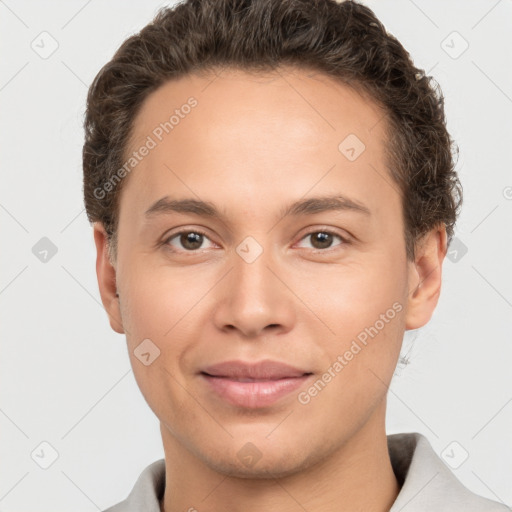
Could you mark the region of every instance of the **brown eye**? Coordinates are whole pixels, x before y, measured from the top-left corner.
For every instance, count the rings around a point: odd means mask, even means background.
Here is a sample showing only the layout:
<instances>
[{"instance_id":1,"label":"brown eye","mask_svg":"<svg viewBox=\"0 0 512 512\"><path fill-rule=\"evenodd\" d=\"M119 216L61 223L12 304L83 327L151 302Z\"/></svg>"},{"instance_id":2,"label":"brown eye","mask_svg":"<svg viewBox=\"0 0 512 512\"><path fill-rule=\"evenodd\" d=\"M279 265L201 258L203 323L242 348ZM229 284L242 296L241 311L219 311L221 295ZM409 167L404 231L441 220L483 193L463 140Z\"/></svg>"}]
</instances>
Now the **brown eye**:
<instances>
[{"instance_id":1,"label":"brown eye","mask_svg":"<svg viewBox=\"0 0 512 512\"><path fill-rule=\"evenodd\" d=\"M322 232L317 232L319 233L313 233L311 236L312 245L316 248L322 249L330 247L332 244L333 237L331 234Z\"/></svg>"},{"instance_id":2,"label":"brown eye","mask_svg":"<svg viewBox=\"0 0 512 512\"><path fill-rule=\"evenodd\" d=\"M199 249L202 244L203 240L203 235L198 233L190 232L189 233L181 234L179 240L183 247L187 249L194 250Z\"/></svg>"},{"instance_id":3,"label":"brown eye","mask_svg":"<svg viewBox=\"0 0 512 512\"><path fill-rule=\"evenodd\" d=\"M201 249L205 240L209 240L205 233L198 231L186 230L174 234L167 238L164 243L170 246L173 251L180 252L180 251L187 252L195 251ZM178 242L178 247L174 242Z\"/></svg>"},{"instance_id":4,"label":"brown eye","mask_svg":"<svg viewBox=\"0 0 512 512\"><path fill-rule=\"evenodd\" d=\"M312 248L317 250L328 249L333 246L333 242L336 238L343 242L336 245L343 245L346 241L344 238L337 234L330 231L323 230L319 231L309 232L302 240L310 239Z\"/></svg>"}]
</instances>

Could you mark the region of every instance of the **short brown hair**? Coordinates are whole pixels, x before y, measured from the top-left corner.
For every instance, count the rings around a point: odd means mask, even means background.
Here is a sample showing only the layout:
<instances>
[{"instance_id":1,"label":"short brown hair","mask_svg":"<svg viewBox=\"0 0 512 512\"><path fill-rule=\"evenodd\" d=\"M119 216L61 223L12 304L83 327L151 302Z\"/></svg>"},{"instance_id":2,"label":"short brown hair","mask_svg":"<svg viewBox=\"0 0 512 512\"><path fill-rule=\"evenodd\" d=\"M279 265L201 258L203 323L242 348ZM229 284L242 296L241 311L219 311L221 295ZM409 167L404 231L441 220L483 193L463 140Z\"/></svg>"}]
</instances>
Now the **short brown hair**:
<instances>
[{"instance_id":1,"label":"short brown hair","mask_svg":"<svg viewBox=\"0 0 512 512\"><path fill-rule=\"evenodd\" d=\"M462 188L455 171L454 156L458 150L446 128L443 95L437 83L414 65L408 53L395 37L387 33L383 25L369 8L355 1L313 0L185 0L173 6L160 9L152 21L139 32L125 40L113 57L98 73L89 89L84 123L85 141L83 148L84 198L89 222L102 221L109 238L109 249L115 261L119 204L122 182L98 198L98 190L105 190L105 183L111 182L123 164L135 117L146 97L167 81L198 71L213 71L227 67L255 72L271 71L283 65L316 70L338 80L370 98L384 109L386 130L389 143L387 167L402 197L402 201L407 257L413 260L417 239L441 223L445 223L449 244L462 200Z\"/></svg>"}]
</instances>

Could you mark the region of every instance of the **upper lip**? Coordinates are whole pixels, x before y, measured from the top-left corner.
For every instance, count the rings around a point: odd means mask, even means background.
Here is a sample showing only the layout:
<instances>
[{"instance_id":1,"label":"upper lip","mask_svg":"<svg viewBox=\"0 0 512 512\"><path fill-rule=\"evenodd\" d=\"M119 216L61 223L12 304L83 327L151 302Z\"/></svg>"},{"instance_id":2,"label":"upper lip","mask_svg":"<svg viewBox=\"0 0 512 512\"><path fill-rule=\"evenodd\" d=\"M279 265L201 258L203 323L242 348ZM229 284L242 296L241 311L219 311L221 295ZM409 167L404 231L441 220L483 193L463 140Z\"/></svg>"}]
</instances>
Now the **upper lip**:
<instances>
[{"instance_id":1,"label":"upper lip","mask_svg":"<svg viewBox=\"0 0 512 512\"><path fill-rule=\"evenodd\" d=\"M295 377L299 377L311 373L301 369L276 361L270 360L266 360L255 363L251 363L238 360L232 360L223 362L205 368L201 371L211 376L233 378L267 379L272 380Z\"/></svg>"}]
</instances>

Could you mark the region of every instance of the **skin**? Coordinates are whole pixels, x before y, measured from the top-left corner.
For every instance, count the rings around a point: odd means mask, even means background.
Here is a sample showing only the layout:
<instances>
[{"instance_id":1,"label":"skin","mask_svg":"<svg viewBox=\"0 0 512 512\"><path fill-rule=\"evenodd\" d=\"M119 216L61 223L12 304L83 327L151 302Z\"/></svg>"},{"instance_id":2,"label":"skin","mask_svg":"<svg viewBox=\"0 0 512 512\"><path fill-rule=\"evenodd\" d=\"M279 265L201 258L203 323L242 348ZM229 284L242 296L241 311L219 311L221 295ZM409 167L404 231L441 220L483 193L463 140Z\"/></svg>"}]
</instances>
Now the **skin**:
<instances>
[{"instance_id":1,"label":"skin","mask_svg":"<svg viewBox=\"0 0 512 512\"><path fill-rule=\"evenodd\" d=\"M101 223L94 223L99 290L113 330L125 334L134 374L143 395L160 421L166 464L166 490L161 506L167 512L195 509L199 511L388 511L400 491L388 455L385 427L386 393L398 360L404 331L421 327L429 321L440 295L442 263L447 250L444 224L431 230L417 246L415 262L406 259L400 195L385 166L385 119L376 104L346 86L322 75L290 68L263 75L231 70L215 75L192 75L164 84L147 98L136 118L130 150L136 149L159 123L194 95L199 104L141 161L124 182L120 201L117 261L109 262L106 234ZM296 396L311 387L311 381L266 409L248 410L228 404L204 385L197 372L205 366L232 359L248 361L275 359L314 373L315 381L346 351L360 332L373 325L396 301L403 307L308 404L301 404ZM282 217L281 209L295 200L339 193L367 206L371 215L349 210ZM190 198L213 202L225 217L221 220L188 213L167 213L146 218L143 212L165 195L177 199ZM367 147L355 161L349 161L337 148L348 134L355 134ZM146 337L160 349L160 356L146 367L133 352ZM264 251L250 264L235 251L248 235L254 238ZM208 235L191 248L172 235L181 229L205 231ZM248 467L237 454L250 441L262 457ZM315 244L313 233L334 231L331 246Z\"/></svg>"}]
</instances>

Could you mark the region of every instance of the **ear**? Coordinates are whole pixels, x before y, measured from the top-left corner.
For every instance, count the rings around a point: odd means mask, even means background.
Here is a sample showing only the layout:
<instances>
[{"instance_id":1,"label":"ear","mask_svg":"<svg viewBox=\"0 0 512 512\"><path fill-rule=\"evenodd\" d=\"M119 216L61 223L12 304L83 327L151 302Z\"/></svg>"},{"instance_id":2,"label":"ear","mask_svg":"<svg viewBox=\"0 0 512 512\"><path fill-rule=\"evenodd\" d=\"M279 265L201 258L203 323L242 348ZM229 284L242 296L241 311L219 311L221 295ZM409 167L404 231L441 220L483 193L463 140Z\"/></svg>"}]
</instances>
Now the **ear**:
<instances>
[{"instance_id":1,"label":"ear","mask_svg":"<svg viewBox=\"0 0 512 512\"><path fill-rule=\"evenodd\" d=\"M116 281L116 270L110 261L108 254L108 237L103 225L99 222L95 222L93 226L94 230L94 239L97 253L96 266L96 271L101 299L105 310L109 318L111 328L116 332L120 334L124 333L120 311L119 301L119 297L116 296L117 292Z\"/></svg>"},{"instance_id":2,"label":"ear","mask_svg":"<svg viewBox=\"0 0 512 512\"><path fill-rule=\"evenodd\" d=\"M443 223L429 232L416 244L415 262L409 262L409 293L407 302L406 325L405 330L416 329L426 324L430 319L438 302L441 290L442 274L442 265L447 249L447 237L445 225Z\"/></svg>"}]
</instances>

